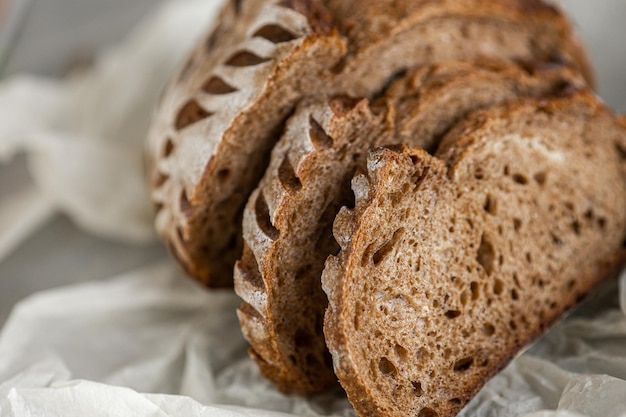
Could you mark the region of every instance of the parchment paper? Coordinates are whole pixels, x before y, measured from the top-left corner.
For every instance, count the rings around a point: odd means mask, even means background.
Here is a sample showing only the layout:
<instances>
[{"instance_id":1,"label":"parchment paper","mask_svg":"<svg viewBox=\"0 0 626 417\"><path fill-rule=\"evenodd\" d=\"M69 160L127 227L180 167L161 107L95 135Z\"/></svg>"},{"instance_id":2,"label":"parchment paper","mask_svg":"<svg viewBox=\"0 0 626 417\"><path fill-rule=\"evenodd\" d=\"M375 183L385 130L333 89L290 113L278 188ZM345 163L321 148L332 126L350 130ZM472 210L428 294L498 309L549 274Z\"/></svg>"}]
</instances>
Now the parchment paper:
<instances>
[{"instance_id":1,"label":"parchment paper","mask_svg":"<svg viewBox=\"0 0 626 417\"><path fill-rule=\"evenodd\" d=\"M234 311L241 301L230 291L206 291L184 277L173 262L167 260L103 282L81 284L36 294L18 304L0 334L0 417L61 416L251 416L356 416L341 390L310 398L286 397L260 376L258 369L247 355ZM141 150L149 115L163 83L193 40L203 31L219 6L218 1L179 0L165 6L144 22L122 45L103 54L91 70L61 82L23 76L0 85L0 155L6 159L20 150L28 153L35 182L51 206L65 211L80 225L97 234L135 241L152 240L152 214L143 184ZM609 417L626 416L626 273L619 280L608 283L597 297L560 324L491 380L463 412L462 416ZM20 215L19 204L0 205L0 219L12 219L27 226L34 220Z\"/></svg>"}]
</instances>

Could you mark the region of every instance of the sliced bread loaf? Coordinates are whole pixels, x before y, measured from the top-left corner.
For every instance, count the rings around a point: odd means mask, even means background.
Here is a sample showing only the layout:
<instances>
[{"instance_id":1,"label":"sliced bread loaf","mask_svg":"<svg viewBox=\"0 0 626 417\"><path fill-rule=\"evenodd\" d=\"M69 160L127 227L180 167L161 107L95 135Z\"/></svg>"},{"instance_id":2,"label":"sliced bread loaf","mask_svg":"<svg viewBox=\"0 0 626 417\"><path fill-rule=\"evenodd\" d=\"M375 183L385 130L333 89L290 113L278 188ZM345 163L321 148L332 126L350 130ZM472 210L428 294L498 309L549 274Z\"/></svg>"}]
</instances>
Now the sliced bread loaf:
<instances>
[{"instance_id":1,"label":"sliced bread loaf","mask_svg":"<svg viewBox=\"0 0 626 417\"><path fill-rule=\"evenodd\" d=\"M282 391L290 393L310 393L322 390L337 382L322 331L323 317L327 301L321 287L320 277L326 258L340 249L332 235L332 223L340 207L351 201L350 180L358 169L366 170L366 156L370 147L401 141L413 146L434 148L441 135L460 118L470 111L521 98L537 97L566 89L582 88L585 81L569 68L553 65L526 69L506 62L485 60L481 63L456 62L431 66L412 71L392 83L385 93L372 106L368 101L342 98L303 102L289 121L285 133L273 150L269 167L246 207L243 221L244 253L235 268L235 289L245 302L238 313L244 334L251 345L251 353L265 375L276 383Z\"/></svg>"},{"instance_id":2,"label":"sliced bread loaf","mask_svg":"<svg viewBox=\"0 0 626 417\"><path fill-rule=\"evenodd\" d=\"M444 417L456 415L490 377L507 364L513 356L579 301L623 260L626 229L626 180L620 167L624 160L618 149L626 132L592 93L576 93L570 96L526 101L474 113L449 131L435 157L420 149L399 147L377 150L369 155L367 175L358 175L351 183L356 199L355 209L343 208L334 223L334 234L342 249L337 257L329 257L321 280L330 303L325 316L325 333L336 373L360 416L395 416Z\"/></svg>"},{"instance_id":3,"label":"sliced bread loaf","mask_svg":"<svg viewBox=\"0 0 626 417\"><path fill-rule=\"evenodd\" d=\"M242 250L240 223L244 205L266 168L271 149L282 133L285 120L304 97L327 93L369 97L379 91L399 71L431 62L485 56L536 61L561 60L570 62L590 78L587 61L564 16L556 9L536 0L401 1L391 0L233 0L228 2L210 37L202 42L165 92L152 126L147 147L153 199L158 211L156 219L157 229L188 273L210 286L232 286L232 267Z\"/></svg>"}]
</instances>

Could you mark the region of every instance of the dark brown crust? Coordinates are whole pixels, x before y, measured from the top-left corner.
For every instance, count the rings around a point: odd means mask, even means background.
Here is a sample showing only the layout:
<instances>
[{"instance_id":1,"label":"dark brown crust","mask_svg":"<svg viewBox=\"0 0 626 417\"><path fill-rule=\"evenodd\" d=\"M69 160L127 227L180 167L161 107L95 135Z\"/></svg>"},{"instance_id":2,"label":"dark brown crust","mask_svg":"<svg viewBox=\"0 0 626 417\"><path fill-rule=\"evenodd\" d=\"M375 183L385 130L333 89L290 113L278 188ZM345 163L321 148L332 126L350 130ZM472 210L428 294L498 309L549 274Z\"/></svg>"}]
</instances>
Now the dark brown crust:
<instances>
[{"instance_id":1,"label":"dark brown crust","mask_svg":"<svg viewBox=\"0 0 626 417\"><path fill-rule=\"evenodd\" d=\"M475 132L487 132L496 120L505 120L521 114L543 114L536 120L545 120L545 116L569 111L585 120L585 130L595 123L604 123L612 118L609 111L599 103L593 94L582 92L567 97L548 100L521 102L515 105L478 112L459 124L458 128L450 132L436 159L419 150L404 148L382 149L373 155L370 161L369 177L357 177L353 186L358 197L355 210L343 210L335 222L335 233L337 240L344 243L338 257L329 257L323 277L324 289L329 296L330 303L326 315L325 334L334 359L336 373L360 416L394 416L417 415L419 410L401 401L396 401L391 409L387 408L392 394L365 380L361 375L367 375L368 369L358 368L355 350L360 349L356 344L357 336L352 330L352 317L347 312L358 300L354 298L353 284L357 289L365 281L346 277L359 269L362 248L375 238L371 222L381 217L377 210L394 195L394 182L400 188L404 177L397 177L395 167L406 167L417 163L415 178L430 187L441 178L441 185L432 189L445 188L445 182L464 177L468 174L454 171L461 168L455 161L470 161L471 136ZM425 415L454 416L474 396L486 381L500 370L525 346L540 336L555 322L593 290L598 284L620 269L626 259L624 249L620 242L626 231L626 221L621 203L614 200L612 209L607 209L607 193L593 197L603 200L602 206L616 217L608 220L616 228L602 237L610 240L603 249L593 248L595 259L583 261L585 274L576 278L577 284L569 292L557 294L557 306L542 310L546 315L529 330L513 333L515 338L508 341L506 351L491 354L483 352L489 358L501 356L497 363L492 363L471 374L471 379L464 378L462 382L446 378L446 395L453 396L455 401L438 403L436 407L423 409ZM618 173L619 157L612 153L612 143L599 141L613 139L620 129L614 129L613 133L601 133L597 145L610 162L606 167L608 181L617 186L615 192L621 196L626 185ZM399 213L388 213L390 223ZM624 138L626 130L618 134ZM396 329L386 329L393 334ZM443 193L437 198L446 198ZM420 245L429 245L428 240ZM402 285L396 280L394 285Z\"/></svg>"}]
</instances>

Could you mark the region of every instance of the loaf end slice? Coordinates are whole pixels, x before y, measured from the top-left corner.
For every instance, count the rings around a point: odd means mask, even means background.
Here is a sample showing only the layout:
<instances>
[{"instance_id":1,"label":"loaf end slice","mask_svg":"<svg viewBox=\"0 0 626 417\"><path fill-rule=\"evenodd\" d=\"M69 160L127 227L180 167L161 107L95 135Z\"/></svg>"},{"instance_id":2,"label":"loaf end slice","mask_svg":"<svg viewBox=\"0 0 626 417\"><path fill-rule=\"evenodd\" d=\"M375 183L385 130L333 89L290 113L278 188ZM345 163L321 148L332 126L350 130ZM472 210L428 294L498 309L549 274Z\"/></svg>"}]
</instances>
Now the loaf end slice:
<instances>
[{"instance_id":1,"label":"loaf end slice","mask_svg":"<svg viewBox=\"0 0 626 417\"><path fill-rule=\"evenodd\" d=\"M244 204L266 167L270 151L284 129L284 123L303 93L302 89L325 78L322 74L345 54L345 42L333 28L332 19L320 0L258 1L228 1L212 33L196 49L166 89L150 130L147 147L151 178L152 196L157 208L156 227L174 255L189 274L210 287L232 287L232 266L241 253L241 217Z\"/></svg>"},{"instance_id":2,"label":"loaf end slice","mask_svg":"<svg viewBox=\"0 0 626 417\"><path fill-rule=\"evenodd\" d=\"M622 170L623 158L617 148L626 132L591 93L577 93L571 96L522 102L473 113L449 132L436 155L402 146L378 149L370 154L367 173L354 178L355 209L344 208L335 220L334 233L342 251L328 260L321 280L329 300L324 329L337 376L361 416L395 416L446 417L455 415L491 377L623 262L626 230L626 185Z\"/></svg>"}]
</instances>

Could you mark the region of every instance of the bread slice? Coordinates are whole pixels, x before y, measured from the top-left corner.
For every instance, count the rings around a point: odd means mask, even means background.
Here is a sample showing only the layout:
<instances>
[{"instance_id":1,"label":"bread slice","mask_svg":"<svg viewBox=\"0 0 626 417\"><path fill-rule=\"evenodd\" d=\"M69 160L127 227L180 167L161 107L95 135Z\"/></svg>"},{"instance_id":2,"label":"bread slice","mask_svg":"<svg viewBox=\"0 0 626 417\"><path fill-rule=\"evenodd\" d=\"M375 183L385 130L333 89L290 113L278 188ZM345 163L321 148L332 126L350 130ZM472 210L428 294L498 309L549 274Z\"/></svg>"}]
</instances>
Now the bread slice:
<instances>
[{"instance_id":1,"label":"bread slice","mask_svg":"<svg viewBox=\"0 0 626 417\"><path fill-rule=\"evenodd\" d=\"M273 150L269 167L246 206L243 225L244 246L243 257L235 266L235 290L245 302L238 313L244 335L251 344L251 353L265 375L276 383L282 391L290 393L311 393L323 390L337 382L322 331L323 316L327 301L321 287L320 277L326 258L340 249L332 235L332 223L340 207L351 201L350 181L357 169L365 169L368 148L400 141L415 146L434 148L442 134L466 113L481 108L522 98L536 97L567 89L583 88L585 81L569 68L556 65L526 69L506 62L486 60L480 63L458 62L435 65L412 71L391 84L384 95L371 106L368 100L334 99L303 102L289 122L285 133Z\"/></svg>"},{"instance_id":2,"label":"bread slice","mask_svg":"<svg viewBox=\"0 0 626 417\"><path fill-rule=\"evenodd\" d=\"M329 257L321 280L329 301L324 330L337 375L360 416L396 416L445 417L455 415L496 372L505 366L520 349L535 339L623 261L626 230L626 179L621 171L622 157L616 148L626 133L592 93L577 93L572 96L526 101L474 113L449 131L435 157L422 150L402 147L376 150L369 155L367 175L357 175L351 184L357 201L354 209L344 208L334 222L334 234L341 247L338 257Z\"/></svg>"},{"instance_id":3,"label":"bread slice","mask_svg":"<svg viewBox=\"0 0 626 417\"><path fill-rule=\"evenodd\" d=\"M153 199L157 208L156 227L187 272L209 286L232 286L232 267L242 250L240 222L244 204L266 169L270 151L284 130L284 122L303 98L319 94L349 94L368 97L379 91L393 75L402 70L435 61L486 56L535 61L561 60L570 62L586 74L590 72L587 61L565 18L558 10L535 0L402 1L392 0L231 0L226 5L211 36L200 44L165 92L151 128L147 148Z\"/></svg>"}]
</instances>

